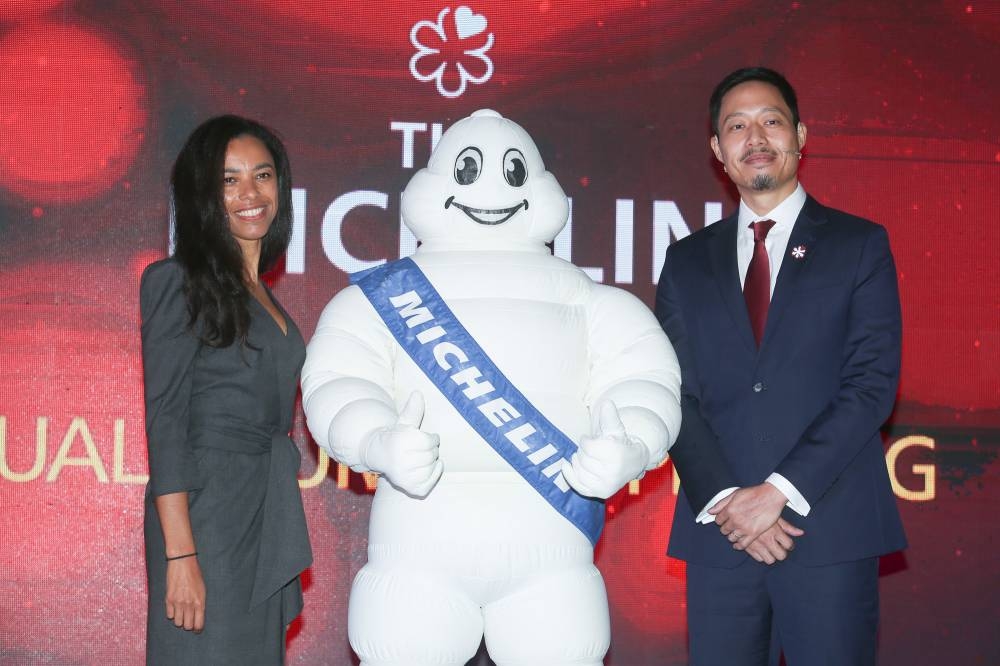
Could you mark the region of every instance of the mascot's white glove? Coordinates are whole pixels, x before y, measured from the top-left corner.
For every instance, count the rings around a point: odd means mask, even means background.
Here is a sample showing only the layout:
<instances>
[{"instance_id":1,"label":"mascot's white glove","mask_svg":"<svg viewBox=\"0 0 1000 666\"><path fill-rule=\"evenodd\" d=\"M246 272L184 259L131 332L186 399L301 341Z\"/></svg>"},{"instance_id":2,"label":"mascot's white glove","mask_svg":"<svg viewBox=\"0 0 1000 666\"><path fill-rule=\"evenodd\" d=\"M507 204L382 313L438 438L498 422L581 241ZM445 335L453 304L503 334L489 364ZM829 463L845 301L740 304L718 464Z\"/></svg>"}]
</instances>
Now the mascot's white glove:
<instances>
[{"instance_id":1,"label":"mascot's white glove","mask_svg":"<svg viewBox=\"0 0 1000 666\"><path fill-rule=\"evenodd\" d=\"M363 446L361 453L362 461L367 468L382 475L394 486L409 495L418 498L426 497L439 479L443 470L443 464L439 457L440 440L438 435L424 432L419 429L424 415L425 405L421 392L414 392L410 396L393 426L373 431Z\"/></svg>"},{"instance_id":2,"label":"mascot's white glove","mask_svg":"<svg viewBox=\"0 0 1000 666\"><path fill-rule=\"evenodd\" d=\"M614 494L628 482L640 476L645 470L649 462L650 452L642 441L628 436L617 409L612 401L604 401L599 405L598 418L598 431L592 436L582 437L577 451L563 468L564 478L573 489L584 496L606 499Z\"/></svg>"}]
</instances>

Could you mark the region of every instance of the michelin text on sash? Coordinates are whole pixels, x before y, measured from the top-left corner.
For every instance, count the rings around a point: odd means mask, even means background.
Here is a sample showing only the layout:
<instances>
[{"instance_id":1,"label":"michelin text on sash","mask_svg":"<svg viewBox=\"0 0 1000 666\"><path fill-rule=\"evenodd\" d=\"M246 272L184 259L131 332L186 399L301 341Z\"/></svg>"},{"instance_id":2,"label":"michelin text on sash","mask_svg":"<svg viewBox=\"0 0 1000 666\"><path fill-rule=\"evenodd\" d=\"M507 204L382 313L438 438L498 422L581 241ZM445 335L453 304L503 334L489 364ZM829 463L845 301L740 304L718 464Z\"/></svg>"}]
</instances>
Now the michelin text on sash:
<instances>
[{"instance_id":1,"label":"michelin text on sash","mask_svg":"<svg viewBox=\"0 0 1000 666\"><path fill-rule=\"evenodd\" d=\"M540 446L527 440L538 432L534 425L503 397L492 397L497 392L492 383L483 377L482 373L476 365L470 364L468 355L460 346L443 338L449 335L443 326L435 323L434 317L416 292L412 290L389 298L391 303L408 328L415 330L415 336L421 345L433 344L432 353L438 367L447 372L455 371L449 377L462 391L470 406L477 408L501 434L523 454L526 460L536 467L541 467L541 472L557 488L565 494L571 489L561 473L565 459L554 444L546 443Z\"/></svg>"}]
</instances>

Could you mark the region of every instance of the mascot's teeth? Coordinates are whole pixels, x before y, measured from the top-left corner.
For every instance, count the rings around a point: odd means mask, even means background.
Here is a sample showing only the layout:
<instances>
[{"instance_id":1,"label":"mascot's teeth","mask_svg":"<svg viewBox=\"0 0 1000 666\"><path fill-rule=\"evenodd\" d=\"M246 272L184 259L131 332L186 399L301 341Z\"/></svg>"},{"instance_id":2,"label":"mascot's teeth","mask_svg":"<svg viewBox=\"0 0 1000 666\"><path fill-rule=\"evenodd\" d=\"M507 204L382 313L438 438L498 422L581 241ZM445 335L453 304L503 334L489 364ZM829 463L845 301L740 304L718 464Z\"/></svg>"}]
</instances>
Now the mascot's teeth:
<instances>
[{"instance_id":1,"label":"mascot's teeth","mask_svg":"<svg viewBox=\"0 0 1000 666\"><path fill-rule=\"evenodd\" d=\"M506 222L523 207L526 211L529 206L526 199L511 207L500 209L487 209L473 208L454 201L454 196L447 198L445 205L446 209L453 205L461 210L470 218L477 223L485 225L497 225Z\"/></svg>"}]
</instances>

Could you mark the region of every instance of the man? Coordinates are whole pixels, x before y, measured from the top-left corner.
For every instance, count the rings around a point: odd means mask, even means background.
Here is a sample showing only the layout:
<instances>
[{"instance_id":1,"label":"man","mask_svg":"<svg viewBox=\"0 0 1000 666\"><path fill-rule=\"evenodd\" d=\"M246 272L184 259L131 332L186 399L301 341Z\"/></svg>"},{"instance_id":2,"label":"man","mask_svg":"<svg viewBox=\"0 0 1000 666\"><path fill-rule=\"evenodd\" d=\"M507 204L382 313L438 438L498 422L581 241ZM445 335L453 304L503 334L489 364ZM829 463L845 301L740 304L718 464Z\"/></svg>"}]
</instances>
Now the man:
<instances>
[{"instance_id":1,"label":"man","mask_svg":"<svg viewBox=\"0 0 1000 666\"><path fill-rule=\"evenodd\" d=\"M878 611L878 556L906 546L885 463L879 428L891 412L899 375L901 326L896 274L885 230L876 224L824 206L806 194L796 177L807 128L800 122L795 92L782 75L765 68L745 68L728 75L711 96L712 150L741 195L739 211L670 247L657 290L656 314L676 349L682 370L682 429L671 455L682 482L668 553L688 562L688 616L691 665L738 666L777 662L779 642L789 666L863 665L875 662Z\"/></svg>"}]
</instances>

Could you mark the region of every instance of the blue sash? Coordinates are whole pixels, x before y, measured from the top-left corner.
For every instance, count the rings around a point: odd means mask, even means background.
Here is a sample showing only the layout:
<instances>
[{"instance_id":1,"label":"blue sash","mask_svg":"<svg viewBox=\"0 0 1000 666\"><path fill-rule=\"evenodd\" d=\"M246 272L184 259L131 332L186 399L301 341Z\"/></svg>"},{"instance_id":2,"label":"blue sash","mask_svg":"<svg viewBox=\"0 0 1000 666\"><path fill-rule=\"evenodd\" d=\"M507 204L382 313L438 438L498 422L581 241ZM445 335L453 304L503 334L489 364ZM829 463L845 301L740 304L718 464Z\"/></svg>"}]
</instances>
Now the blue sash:
<instances>
[{"instance_id":1,"label":"blue sash","mask_svg":"<svg viewBox=\"0 0 1000 666\"><path fill-rule=\"evenodd\" d=\"M516 470L557 511L585 534L595 546L604 524L604 503L600 500L583 497L571 489L561 473L562 464L577 450L577 445L539 412L507 378L470 335L412 259L402 259L351 275L351 281L362 290L399 344L474 430Z\"/></svg>"}]
</instances>

